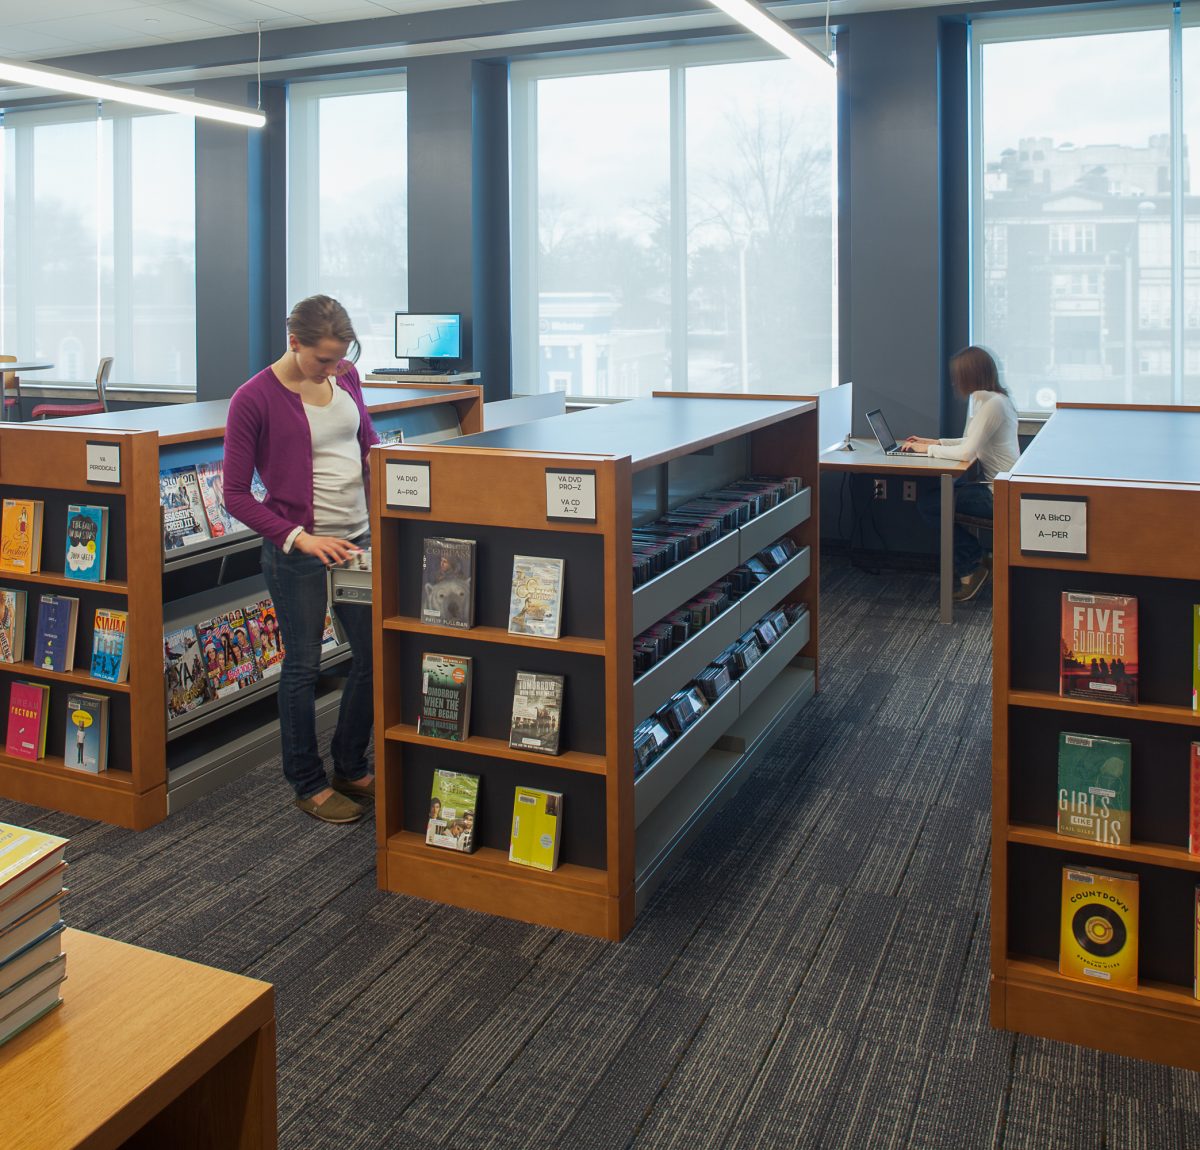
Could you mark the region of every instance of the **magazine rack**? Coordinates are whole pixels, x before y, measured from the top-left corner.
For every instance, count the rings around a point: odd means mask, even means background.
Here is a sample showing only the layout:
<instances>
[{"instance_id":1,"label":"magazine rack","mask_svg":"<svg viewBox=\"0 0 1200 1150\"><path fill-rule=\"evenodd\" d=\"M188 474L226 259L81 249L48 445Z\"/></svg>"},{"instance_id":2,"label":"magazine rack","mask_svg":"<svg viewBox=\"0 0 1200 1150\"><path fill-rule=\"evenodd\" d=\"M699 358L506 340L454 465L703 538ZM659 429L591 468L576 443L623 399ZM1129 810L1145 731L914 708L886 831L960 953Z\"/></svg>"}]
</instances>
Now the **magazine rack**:
<instances>
[{"instance_id":1,"label":"magazine rack","mask_svg":"<svg viewBox=\"0 0 1200 1150\"><path fill-rule=\"evenodd\" d=\"M815 402L793 397L662 395L467 437L444 447L409 446L372 449L372 517L374 568L378 875L384 889L601 937L619 940L674 861L752 770L773 733L811 698L817 686L818 610L817 434ZM631 530L688 499L748 475L802 476L804 490L634 590ZM632 730L769 608L783 602L806 603L807 613L635 781ZM798 544L796 557L641 677L633 677L632 639L783 534ZM434 535L476 540L475 627L463 630L421 622L420 593L423 540ZM424 652L471 656L474 663L469 737L460 744L417 734L421 659ZM545 639L507 632L513 554L565 559L561 638ZM552 756L509 747L514 679L518 670L564 675L560 754ZM519 784L563 793L560 865L551 873L508 861L514 789ZM462 854L424 842L433 771L441 767L481 776L475 852ZM595 505L585 496L577 519L551 515L547 471L584 474ZM428 474L428 484L388 483L390 477Z\"/></svg>"},{"instance_id":2,"label":"magazine rack","mask_svg":"<svg viewBox=\"0 0 1200 1150\"><path fill-rule=\"evenodd\" d=\"M140 409L38 423L0 425L0 497L40 498L45 503L40 575L0 571L0 585L27 591L26 661L0 665L0 693L6 721L9 684L20 677L50 684L46 756L35 762L0 754L0 796L140 830L252 766L277 745L276 680L265 681L168 722L164 698L163 626L196 620L266 594L257 562L262 539L248 530L163 553L159 470L222 458L227 400ZM406 439L442 440L481 428L482 394L479 386L434 386L418 389L363 389L369 410L383 430L403 429ZM66 695L73 690L95 691L110 696L108 769L95 775L63 766ZM96 585L63 576L67 506L71 503L106 504L110 508L107 581ZM35 641L38 595L47 590L80 597L74 671L59 675L36 668L28 659ZM129 681L116 685L88 675L95 607L128 609ZM113 445L120 457L120 484L88 481L88 444ZM319 714L327 723L336 709L337 691L329 691L319 702ZM345 649L326 655L326 665L345 656Z\"/></svg>"},{"instance_id":3,"label":"magazine rack","mask_svg":"<svg viewBox=\"0 0 1200 1150\"><path fill-rule=\"evenodd\" d=\"M1200 716L1192 710L1193 604L1200 603L1200 544L1192 527L1200 497L1200 409L1061 405L1010 473L996 480L993 723L992 971L991 1020L994 1026L1200 1070L1200 1003L1193 996L1196 885L1200 880L1200 856L1188 854L1189 749L1200 736ZM1067 864L1130 872L1139 877L1139 986L1127 989L1068 979L1058 973L1061 875ZM1138 599L1138 704L1128 705L1058 695L1062 591L1132 594ZM1129 739L1132 751L1131 841L1126 845L1104 845L1056 834L1058 734L1063 731ZM1085 553L1036 554L1036 537L1021 530L1022 500L1030 512L1043 499L1086 500Z\"/></svg>"}]
</instances>

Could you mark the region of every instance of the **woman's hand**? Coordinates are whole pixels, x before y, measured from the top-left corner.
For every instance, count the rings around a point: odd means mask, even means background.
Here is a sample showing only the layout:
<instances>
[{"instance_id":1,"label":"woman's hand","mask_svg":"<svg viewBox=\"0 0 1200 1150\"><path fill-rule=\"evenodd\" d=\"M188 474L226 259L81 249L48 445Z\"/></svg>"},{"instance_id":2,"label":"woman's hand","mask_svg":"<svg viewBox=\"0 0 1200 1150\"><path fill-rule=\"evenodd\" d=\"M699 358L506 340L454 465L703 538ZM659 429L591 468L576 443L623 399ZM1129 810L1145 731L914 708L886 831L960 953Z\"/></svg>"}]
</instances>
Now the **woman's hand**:
<instances>
[{"instance_id":1,"label":"woman's hand","mask_svg":"<svg viewBox=\"0 0 1200 1150\"><path fill-rule=\"evenodd\" d=\"M928 438L916 436L910 436L905 439L904 445L917 444L922 444L927 445L939 442L939 440L932 438Z\"/></svg>"},{"instance_id":2,"label":"woman's hand","mask_svg":"<svg viewBox=\"0 0 1200 1150\"><path fill-rule=\"evenodd\" d=\"M316 557L328 566L343 563L361 550L346 539L330 536L314 535L302 530L293 543L293 548L303 553Z\"/></svg>"},{"instance_id":3,"label":"woman's hand","mask_svg":"<svg viewBox=\"0 0 1200 1150\"><path fill-rule=\"evenodd\" d=\"M911 441L906 440L901 449L902 453L921 454L928 455L928 443L932 441L925 440Z\"/></svg>"}]
</instances>

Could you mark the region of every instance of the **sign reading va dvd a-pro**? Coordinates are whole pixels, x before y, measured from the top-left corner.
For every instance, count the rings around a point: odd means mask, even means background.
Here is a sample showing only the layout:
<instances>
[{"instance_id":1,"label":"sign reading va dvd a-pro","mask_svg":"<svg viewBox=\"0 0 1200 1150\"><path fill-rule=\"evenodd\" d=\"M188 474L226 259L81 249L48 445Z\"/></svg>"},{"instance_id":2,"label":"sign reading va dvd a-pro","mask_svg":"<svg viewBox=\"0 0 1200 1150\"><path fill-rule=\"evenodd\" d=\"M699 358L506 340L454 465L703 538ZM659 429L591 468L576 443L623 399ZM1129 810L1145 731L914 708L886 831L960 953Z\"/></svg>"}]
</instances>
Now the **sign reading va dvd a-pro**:
<instances>
[{"instance_id":1,"label":"sign reading va dvd a-pro","mask_svg":"<svg viewBox=\"0 0 1200 1150\"><path fill-rule=\"evenodd\" d=\"M1022 494L1020 505L1020 544L1022 554L1087 557L1087 497L1058 495L1050 496Z\"/></svg>"},{"instance_id":2,"label":"sign reading va dvd a-pro","mask_svg":"<svg viewBox=\"0 0 1200 1150\"><path fill-rule=\"evenodd\" d=\"M120 444L115 442L87 442L86 447L86 482L120 486L121 481L120 470Z\"/></svg>"},{"instance_id":3,"label":"sign reading va dvd a-pro","mask_svg":"<svg viewBox=\"0 0 1200 1150\"><path fill-rule=\"evenodd\" d=\"M596 519L596 479L594 470L569 471L558 469L546 469L547 497L547 519L552 520L595 523Z\"/></svg>"},{"instance_id":4,"label":"sign reading va dvd a-pro","mask_svg":"<svg viewBox=\"0 0 1200 1150\"><path fill-rule=\"evenodd\" d=\"M428 462L388 459L385 464L386 487L385 496L387 507L394 509L409 509L430 510L430 466Z\"/></svg>"}]
</instances>

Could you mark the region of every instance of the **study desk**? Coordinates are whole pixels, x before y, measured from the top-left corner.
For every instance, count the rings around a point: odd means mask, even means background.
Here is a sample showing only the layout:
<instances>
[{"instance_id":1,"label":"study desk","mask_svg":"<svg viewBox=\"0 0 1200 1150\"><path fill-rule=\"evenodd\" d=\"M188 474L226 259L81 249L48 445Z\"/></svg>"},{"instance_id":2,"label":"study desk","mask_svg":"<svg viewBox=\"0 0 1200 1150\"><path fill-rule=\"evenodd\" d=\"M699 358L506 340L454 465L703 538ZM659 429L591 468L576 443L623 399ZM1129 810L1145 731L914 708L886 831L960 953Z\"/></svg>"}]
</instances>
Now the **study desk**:
<instances>
[{"instance_id":1,"label":"study desk","mask_svg":"<svg viewBox=\"0 0 1200 1150\"><path fill-rule=\"evenodd\" d=\"M221 1150L271 1150L277 1143L273 988L269 984L68 928L63 937L67 978L62 984L62 1005L0 1048L0 1105L4 1145L29 1150L65 1150L69 1148L162 1147Z\"/></svg>"},{"instance_id":2,"label":"study desk","mask_svg":"<svg viewBox=\"0 0 1200 1150\"><path fill-rule=\"evenodd\" d=\"M910 480L938 476L940 480L940 622L947 624L953 623L953 601L954 573L953 568L954 480L969 470L971 464L959 461L933 458L919 454L888 456L874 439L852 439L853 449L840 448L823 453L820 457L821 470L847 472L876 476L892 476Z\"/></svg>"}]
</instances>

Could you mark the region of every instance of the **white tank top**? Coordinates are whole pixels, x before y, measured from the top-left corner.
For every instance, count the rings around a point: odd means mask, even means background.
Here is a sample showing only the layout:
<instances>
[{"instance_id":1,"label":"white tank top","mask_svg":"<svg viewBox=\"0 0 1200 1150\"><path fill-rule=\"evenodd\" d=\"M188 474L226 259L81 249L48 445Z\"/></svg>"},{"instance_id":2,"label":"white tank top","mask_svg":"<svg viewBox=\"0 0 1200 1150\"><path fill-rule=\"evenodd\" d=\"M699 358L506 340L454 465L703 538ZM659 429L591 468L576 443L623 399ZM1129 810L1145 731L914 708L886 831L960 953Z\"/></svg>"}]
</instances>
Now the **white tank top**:
<instances>
[{"instance_id":1,"label":"white tank top","mask_svg":"<svg viewBox=\"0 0 1200 1150\"><path fill-rule=\"evenodd\" d=\"M313 462L314 533L352 539L366 531L369 523L358 434L361 420L358 408L348 393L334 382L332 402L323 407L302 404L310 426Z\"/></svg>"}]
</instances>

